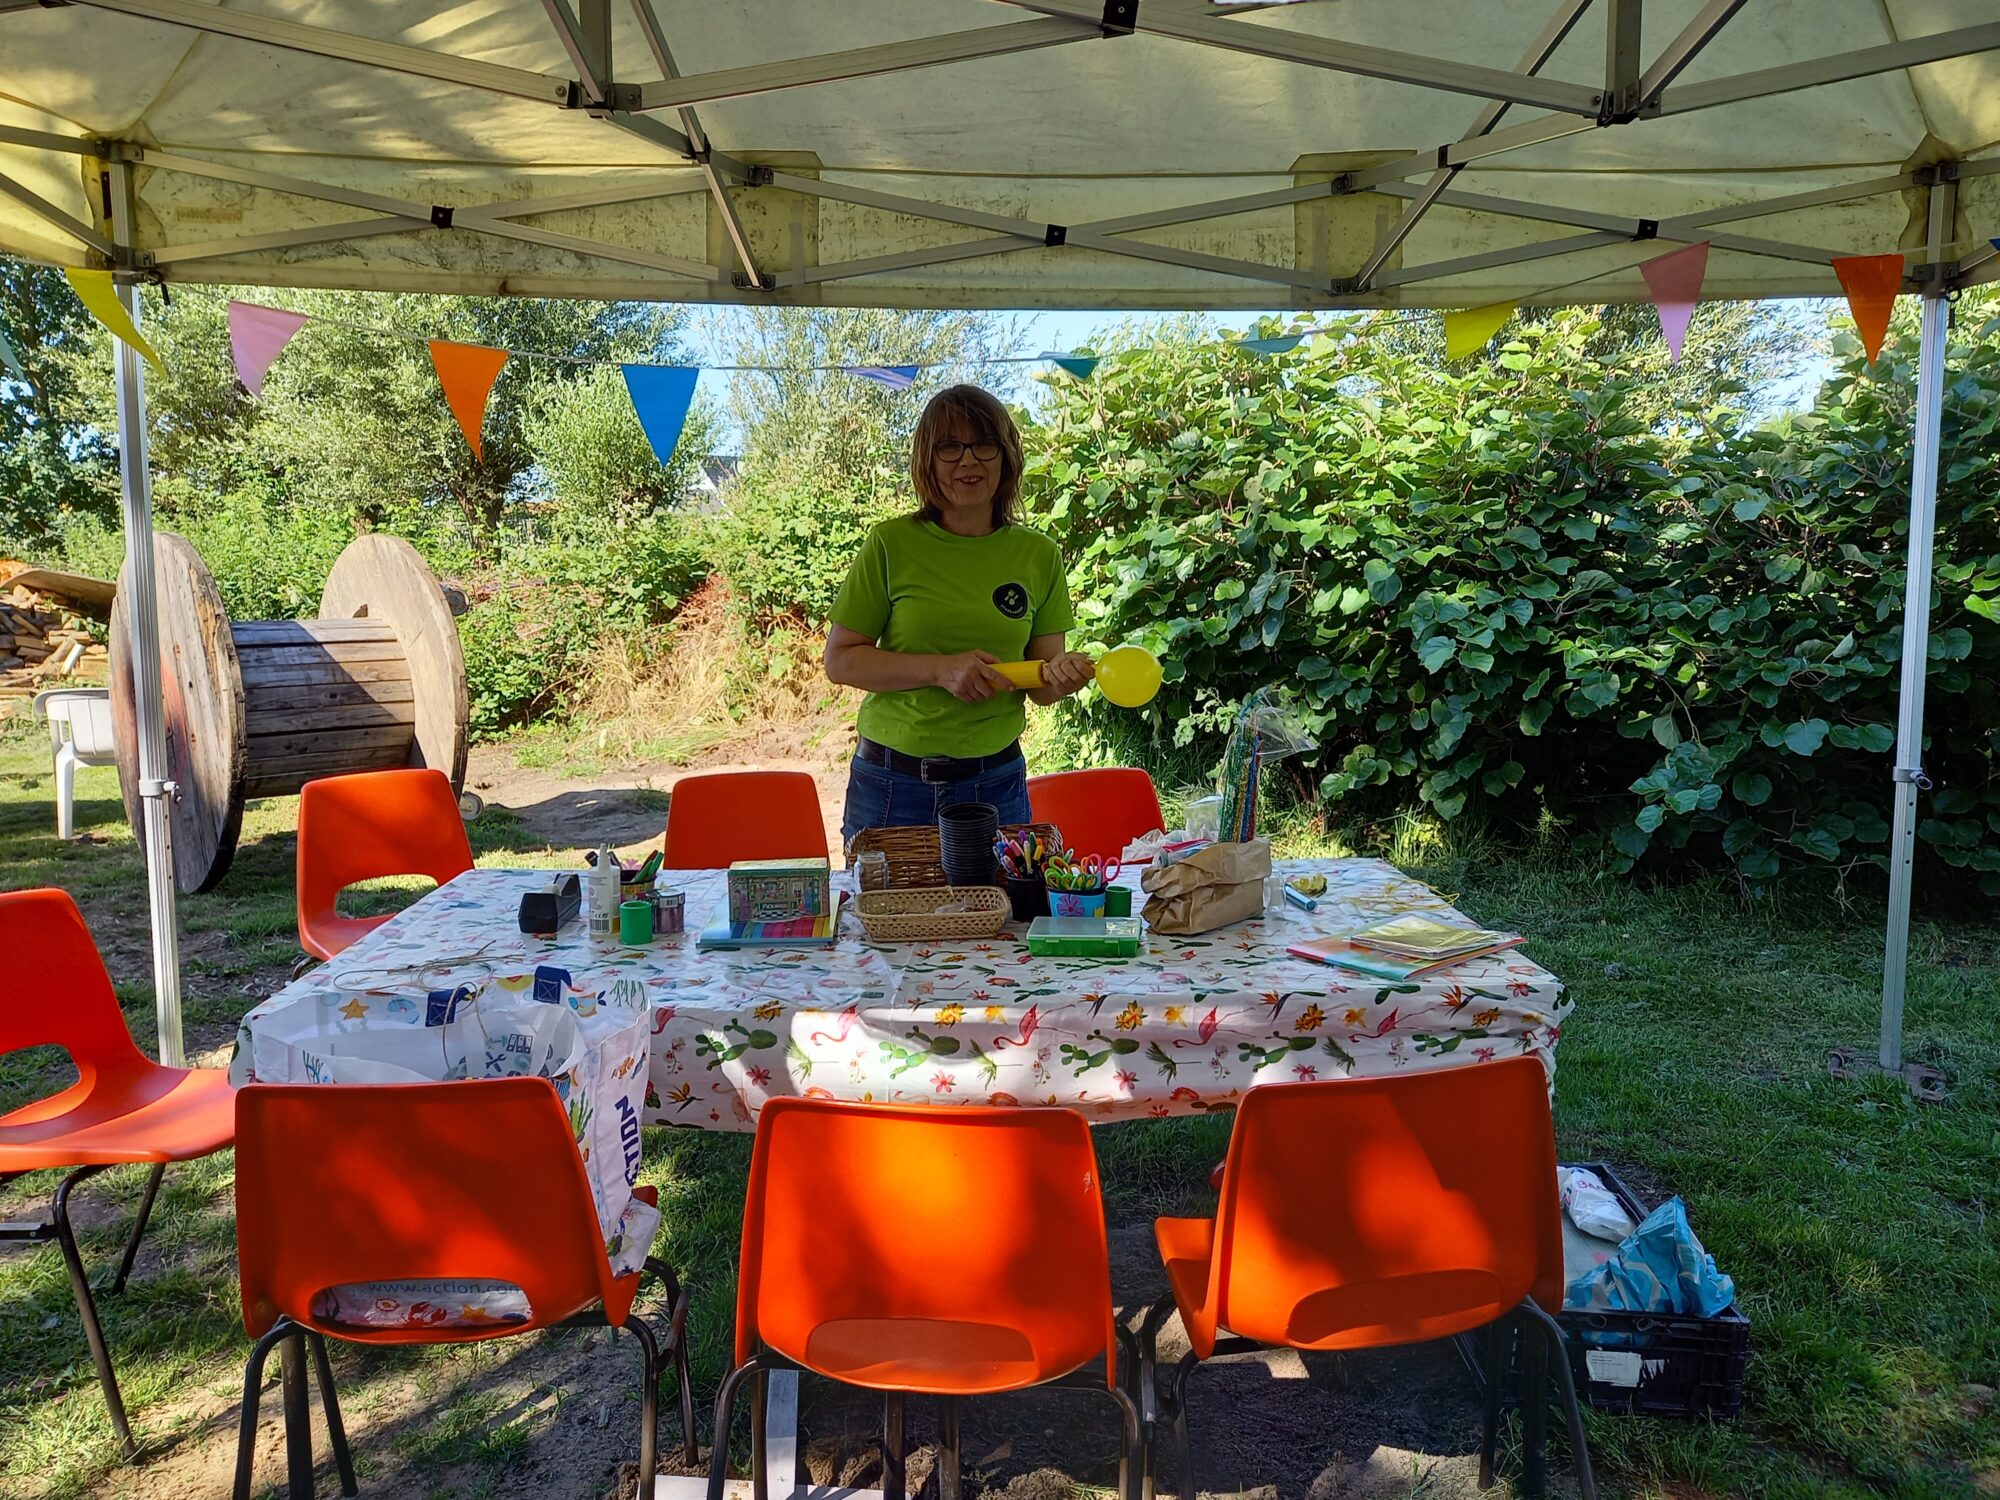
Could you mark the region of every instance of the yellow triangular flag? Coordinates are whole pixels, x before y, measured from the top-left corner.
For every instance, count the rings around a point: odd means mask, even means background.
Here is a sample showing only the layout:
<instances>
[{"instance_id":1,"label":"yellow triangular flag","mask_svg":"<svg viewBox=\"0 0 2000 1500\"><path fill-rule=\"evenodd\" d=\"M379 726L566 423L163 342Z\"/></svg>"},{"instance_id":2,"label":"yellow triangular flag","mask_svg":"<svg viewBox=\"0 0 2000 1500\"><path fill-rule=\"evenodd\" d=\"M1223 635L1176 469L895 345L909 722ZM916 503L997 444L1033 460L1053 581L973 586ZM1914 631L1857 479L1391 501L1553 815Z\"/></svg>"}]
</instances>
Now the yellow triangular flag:
<instances>
[{"instance_id":1,"label":"yellow triangular flag","mask_svg":"<svg viewBox=\"0 0 2000 1500\"><path fill-rule=\"evenodd\" d=\"M87 309L116 336L142 355L159 373L164 374L164 366L156 352L140 333L124 306L117 298L111 272L102 270L65 268L64 274Z\"/></svg>"},{"instance_id":2,"label":"yellow triangular flag","mask_svg":"<svg viewBox=\"0 0 2000 1500\"><path fill-rule=\"evenodd\" d=\"M1445 324L1448 359L1456 361L1481 350L1513 316L1517 308L1510 302L1500 302L1470 309L1446 311Z\"/></svg>"}]
</instances>

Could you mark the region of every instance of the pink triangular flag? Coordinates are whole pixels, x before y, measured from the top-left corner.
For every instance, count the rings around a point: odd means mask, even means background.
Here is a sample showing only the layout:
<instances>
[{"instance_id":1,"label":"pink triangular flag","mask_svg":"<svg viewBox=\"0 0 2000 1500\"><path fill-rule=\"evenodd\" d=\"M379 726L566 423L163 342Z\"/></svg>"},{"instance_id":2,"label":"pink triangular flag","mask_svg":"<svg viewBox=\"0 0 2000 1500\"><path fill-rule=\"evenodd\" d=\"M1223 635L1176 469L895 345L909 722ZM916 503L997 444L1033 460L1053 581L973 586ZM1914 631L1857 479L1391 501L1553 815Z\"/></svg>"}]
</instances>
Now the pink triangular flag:
<instances>
[{"instance_id":1,"label":"pink triangular flag","mask_svg":"<svg viewBox=\"0 0 2000 1500\"><path fill-rule=\"evenodd\" d=\"M234 360L241 382L252 395L259 395L268 369L277 356L308 319L307 315L233 300L228 305L228 323Z\"/></svg>"},{"instance_id":2,"label":"pink triangular flag","mask_svg":"<svg viewBox=\"0 0 2000 1500\"><path fill-rule=\"evenodd\" d=\"M1663 334L1669 346L1673 363L1679 359L1694 309L1700 297L1710 247L1707 241L1682 248L1644 263L1639 268L1651 291Z\"/></svg>"}]
</instances>

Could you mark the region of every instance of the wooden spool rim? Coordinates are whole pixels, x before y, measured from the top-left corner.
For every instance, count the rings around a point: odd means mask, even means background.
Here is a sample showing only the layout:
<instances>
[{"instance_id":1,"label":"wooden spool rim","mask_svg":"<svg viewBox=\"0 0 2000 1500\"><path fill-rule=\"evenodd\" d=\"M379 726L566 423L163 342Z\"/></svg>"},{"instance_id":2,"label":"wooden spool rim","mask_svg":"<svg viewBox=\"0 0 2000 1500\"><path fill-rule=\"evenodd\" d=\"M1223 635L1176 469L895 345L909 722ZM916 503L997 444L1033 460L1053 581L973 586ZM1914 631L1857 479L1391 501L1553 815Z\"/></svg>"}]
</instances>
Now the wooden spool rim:
<instances>
[{"instance_id":1,"label":"wooden spool rim","mask_svg":"<svg viewBox=\"0 0 2000 1500\"><path fill-rule=\"evenodd\" d=\"M468 753L469 702L462 649L456 623L437 579L412 545L402 539L375 532L357 538L341 552L329 573L319 612L321 620L367 619L391 624L406 656L417 708L410 764L443 770L456 793L463 789Z\"/></svg>"},{"instance_id":2,"label":"wooden spool rim","mask_svg":"<svg viewBox=\"0 0 2000 1500\"><path fill-rule=\"evenodd\" d=\"M179 785L178 796L168 804L177 888L185 893L211 890L230 869L241 827L247 759L246 726L239 664L227 611L213 576L193 545L177 534L159 531L154 538L154 562L164 717L167 725L167 779ZM134 837L144 846L145 829L138 784L136 693L127 570L122 569L111 615L110 680L120 788Z\"/></svg>"}]
</instances>

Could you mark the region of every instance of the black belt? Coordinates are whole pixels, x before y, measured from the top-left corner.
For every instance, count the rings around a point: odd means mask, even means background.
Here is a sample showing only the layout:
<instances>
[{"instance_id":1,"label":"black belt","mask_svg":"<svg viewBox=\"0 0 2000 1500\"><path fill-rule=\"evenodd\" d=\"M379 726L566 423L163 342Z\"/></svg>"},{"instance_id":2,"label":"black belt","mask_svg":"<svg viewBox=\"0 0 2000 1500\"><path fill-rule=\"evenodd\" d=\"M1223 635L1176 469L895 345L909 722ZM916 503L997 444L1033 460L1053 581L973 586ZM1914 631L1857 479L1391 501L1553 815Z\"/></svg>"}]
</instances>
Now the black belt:
<instances>
[{"instance_id":1,"label":"black belt","mask_svg":"<svg viewBox=\"0 0 2000 1500\"><path fill-rule=\"evenodd\" d=\"M885 768L897 774L912 777L928 783L956 782L1019 762L1023 757L1018 741L993 754L975 757L929 756L911 756L861 736L856 747L856 758Z\"/></svg>"}]
</instances>

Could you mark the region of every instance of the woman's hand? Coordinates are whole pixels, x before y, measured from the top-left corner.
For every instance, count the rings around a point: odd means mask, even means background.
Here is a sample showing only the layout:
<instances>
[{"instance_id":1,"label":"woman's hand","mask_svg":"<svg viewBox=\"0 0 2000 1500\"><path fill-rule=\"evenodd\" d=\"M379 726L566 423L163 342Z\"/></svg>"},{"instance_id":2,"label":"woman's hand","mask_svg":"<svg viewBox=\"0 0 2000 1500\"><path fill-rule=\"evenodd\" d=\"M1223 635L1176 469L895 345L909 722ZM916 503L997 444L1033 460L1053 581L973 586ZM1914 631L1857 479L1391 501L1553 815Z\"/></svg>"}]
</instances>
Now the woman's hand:
<instances>
[{"instance_id":1,"label":"woman's hand","mask_svg":"<svg viewBox=\"0 0 2000 1500\"><path fill-rule=\"evenodd\" d=\"M1042 682L1047 701L1051 702L1075 694L1095 677L1095 665L1090 657L1082 653L1066 651L1042 663Z\"/></svg>"},{"instance_id":2,"label":"woman's hand","mask_svg":"<svg viewBox=\"0 0 2000 1500\"><path fill-rule=\"evenodd\" d=\"M943 688L961 701L978 702L992 697L995 692L1009 689L1011 685L990 667L998 664L998 658L983 650L973 650L936 658L935 685Z\"/></svg>"}]
</instances>

